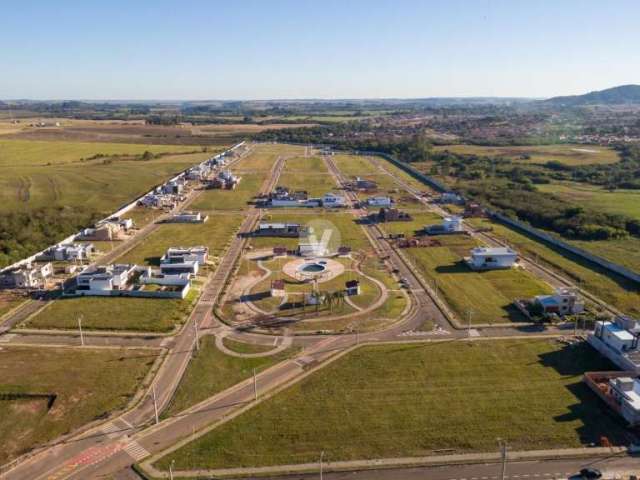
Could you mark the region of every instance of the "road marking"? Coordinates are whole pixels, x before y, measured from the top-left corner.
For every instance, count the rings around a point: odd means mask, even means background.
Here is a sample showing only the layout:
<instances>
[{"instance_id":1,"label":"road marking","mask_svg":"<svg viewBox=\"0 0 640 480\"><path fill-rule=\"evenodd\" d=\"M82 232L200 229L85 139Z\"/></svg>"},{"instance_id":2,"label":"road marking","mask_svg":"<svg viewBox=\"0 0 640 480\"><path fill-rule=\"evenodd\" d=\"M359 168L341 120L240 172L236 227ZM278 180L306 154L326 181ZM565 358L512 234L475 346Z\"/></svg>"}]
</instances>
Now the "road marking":
<instances>
[{"instance_id":1,"label":"road marking","mask_svg":"<svg viewBox=\"0 0 640 480\"><path fill-rule=\"evenodd\" d=\"M105 425L101 428L101 432L105 433L108 438L113 438L118 435L118 433L120 429L118 426L113 423L109 423Z\"/></svg>"},{"instance_id":2,"label":"road marking","mask_svg":"<svg viewBox=\"0 0 640 480\"><path fill-rule=\"evenodd\" d=\"M124 447L124 451L131 456L134 460L139 461L144 458L150 456L150 453L136 441L132 441Z\"/></svg>"}]
</instances>

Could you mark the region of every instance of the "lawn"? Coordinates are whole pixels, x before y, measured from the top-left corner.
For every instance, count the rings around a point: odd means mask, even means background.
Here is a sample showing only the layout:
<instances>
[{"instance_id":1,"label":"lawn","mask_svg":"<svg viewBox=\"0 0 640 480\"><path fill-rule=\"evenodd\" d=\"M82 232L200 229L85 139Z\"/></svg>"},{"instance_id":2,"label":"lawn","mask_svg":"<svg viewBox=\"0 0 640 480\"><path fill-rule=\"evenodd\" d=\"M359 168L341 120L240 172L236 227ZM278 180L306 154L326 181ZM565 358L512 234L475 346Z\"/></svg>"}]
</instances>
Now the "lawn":
<instances>
[{"instance_id":1,"label":"lawn","mask_svg":"<svg viewBox=\"0 0 640 480\"><path fill-rule=\"evenodd\" d=\"M46 398L27 398L15 400L0 400L0 435L3 447L0 451L0 465L5 462L39 445L52 440L114 410L124 407L132 397L154 361L158 353L147 350L117 349L84 349L4 347L0 351L0 393L14 393L56 395L53 405L48 410Z\"/></svg>"},{"instance_id":2,"label":"lawn","mask_svg":"<svg viewBox=\"0 0 640 480\"><path fill-rule=\"evenodd\" d=\"M273 350L275 347L271 345L267 345L255 344L247 343L234 340L228 337L223 337L223 343L225 347L237 353L246 354L264 353Z\"/></svg>"},{"instance_id":3,"label":"lawn","mask_svg":"<svg viewBox=\"0 0 640 480\"><path fill-rule=\"evenodd\" d=\"M473 271L463 262L463 258L476 244L474 240L467 236L456 235L441 238L443 247L412 248L404 250L427 280L437 285L438 292L455 312L462 323L466 324L470 319L472 324L484 324L525 321L526 319L513 305L513 301L520 298L529 298L539 294L551 293L551 287L524 270L515 268L504 270L496 270L479 272Z\"/></svg>"},{"instance_id":4,"label":"lawn","mask_svg":"<svg viewBox=\"0 0 640 480\"><path fill-rule=\"evenodd\" d=\"M105 214L115 210L119 206L135 198L180 171L209 157L211 153L178 153L186 151L198 151L198 147L58 142L44 142L9 140L0 140L0 163L3 173L0 179L0 212L49 206L68 206L81 205ZM140 154L146 150L177 153L149 160L117 159L100 158L95 160L80 161L81 158L101 153Z\"/></svg>"},{"instance_id":5,"label":"lawn","mask_svg":"<svg viewBox=\"0 0 640 480\"><path fill-rule=\"evenodd\" d=\"M449 145L433 147L437 151L443 151L447 150L453 153L484 156L501 157L515 161L526 163L536 163L541 164L551 161L557 161L567 165L608 164L619 161L619 157L616 151L612 148L590 145L566 144L531 146L514 146L502 147L467 145Z\"/></svg>"},{"instance_id":6,"label":"lawn","mask_svg":"<svg viewBox=\"0 0 640 480\"><path fill-rule=\"evenodd\" d=\"M327 461L430 455L441 449L457 453L496 451L496 438L505 438L514 451L580 446L599 441L603 435L616 445L627 439L622 423L581 381L584 371L608 370L613 367L586 344L563 348L551 340L504 340L500 341L452 342L362 347L255 407L159 460L157 466L164 469L175 459L175 469L246 467L314 462L323 450Z\"/></svg>"},{"instance_id":7,"label":"lawn","mask_svg":"<svg viewBox=\"0 0 640 480\"><path fill-rule=\"evenodd\" d=\"M475 225L492 227L496 235L506 240L522 253L537 259L547 266L570 278L580 286L629 315L640 315L640 290L637 285L575 256L536 240L504 225L480 219L473 219L469 221Z\"/></svg>"},{"instance_id":8,"label":"lawn","mask_svg":"<svg viewBox=\"0 0 640 480\"><path fill-rule=\"evenodd\" d=\"M112 330L154 332L169 332L177 325L182 324L193 307L198 295L197 290L192 289L184 300L159 298L91 297L64 298L56 300L24 323L19 327L43 329L78 329L78 317L82 314L82 328L89 330Z\"/></svg>"},{"instance_id":9,"label":"lawn","mask_svg":"<svg viewBox=\"0 0 640 480\"><path fill-rule=\"evenodd\" d=\"M170 223L162 224L140 243L117 260L118 263L129 263L153 265L159 265L160 258L170 246L196 246L203 245L209 248L210 255L217 256L223 253L238 229L243 219L240 214L217 214L213 213L207 222L196 224L174 224Z\"/></svg>"},{"instance_id":10,"label":"lawn","mask_svg":"<svg viewBox=\"0 0 640 480\"><path fill-rule=\"evenodd\" d=\"M162 414L166 417L174 415L214 395L227 389L253 375L254 368L259 372L283 360L293 354L293 349L283 351L273 356L250 358L233 357L224 354L215 347L215 336L204 336L201 341L201 345L196 357L190 363L167 410Z\"/></svg>"},{"instance_id":11,"label":"lawn","mask_svg":"<svg viewBox=\"0 0 640 480\"><path fill-rule=\"evenodd\" d=\"M16 308L29 298L21 293L17 293L13 291L4 290L0 290L0 318L7 313L12 310Z\"/></svg>"},{"instance_id":12,"label":"lawn","mask_svg":"<svg viewBox=\"0 0 640 480\"><path fill-rule=\"evenodd\" d=\"M234 190L212 189L203 191L197 199L191 204L190 209L207 211L224 210L244 210L249 208L249 203L259 192L268 174L264 173L244 173L238 174L241 178L240 184ZM230 170L235 171L235 169Z\"/></svg>"},{"instance_id":13,"label":"lawn","mask_svg":"<svg viewBox=\"0 0 640 480\"><path fill-rule=\"evenodd\" d=\"M622 214L636 219L640 219L640 191L636 190L627 190L623 189L611 191L598 186L580 183L564 182L562 183L555 183L536 185L536 188L544 192L551 193L569 201L593 210L613 214Z\"/></svg>"},{"instance_id":14,"label":"lawn","mask_svg":"<svg viewBox=\"0 0 640 480\"><path fill-rule=\"evenodd\" d=\"M306 190L310 197L321 197L326 193L337 190L337 186L333 177L326 171L326 167L322 164L322 170L313 170L310 168L307 170L293 170L285 169L281 175L277 185L287 187L292 191ZM303 160L312 160L312 158Z\"/></svg>"}]
</instances>

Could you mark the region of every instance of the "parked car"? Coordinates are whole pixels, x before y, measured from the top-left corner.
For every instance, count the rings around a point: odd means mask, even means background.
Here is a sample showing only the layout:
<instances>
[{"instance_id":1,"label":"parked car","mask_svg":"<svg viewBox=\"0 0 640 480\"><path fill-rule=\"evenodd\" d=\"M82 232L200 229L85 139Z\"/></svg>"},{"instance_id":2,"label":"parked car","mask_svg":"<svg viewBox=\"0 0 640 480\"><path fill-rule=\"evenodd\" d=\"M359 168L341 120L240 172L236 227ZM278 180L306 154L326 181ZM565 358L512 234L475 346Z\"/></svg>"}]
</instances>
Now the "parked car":
<instances>
[{"instance_id":1,"label":"parked car","mask_svg":"<svg viewBox=\"0 0 640 480\"><path fill-rule=\"evenodd\" d=\"M593 468L584 468L580 470L579 474L582 479L591 480L599 479L602 477L602 473L597 469Z\"/></svg>"}]
</instances>

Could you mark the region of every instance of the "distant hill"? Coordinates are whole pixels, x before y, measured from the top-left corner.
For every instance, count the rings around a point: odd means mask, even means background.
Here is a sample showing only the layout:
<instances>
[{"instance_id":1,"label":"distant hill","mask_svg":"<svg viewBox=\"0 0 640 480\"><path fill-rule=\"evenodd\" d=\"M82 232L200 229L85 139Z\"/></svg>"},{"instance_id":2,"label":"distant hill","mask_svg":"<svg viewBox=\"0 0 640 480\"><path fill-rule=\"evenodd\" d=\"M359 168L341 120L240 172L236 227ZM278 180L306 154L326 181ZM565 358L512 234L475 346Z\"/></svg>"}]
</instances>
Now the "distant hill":
<instances>
[{"instance_id":1,"label":"distant hill","mask_svg":"<svg viewBox=\"0 0 640 480\"><path fill-rule=\"evenodd\" d=\"M605 105L640 104L640 85L623 85L599 91L591 92L583 95L565 96L560 96L541 101L544 103L559 106Z\"/></svg>"}]
</instances>

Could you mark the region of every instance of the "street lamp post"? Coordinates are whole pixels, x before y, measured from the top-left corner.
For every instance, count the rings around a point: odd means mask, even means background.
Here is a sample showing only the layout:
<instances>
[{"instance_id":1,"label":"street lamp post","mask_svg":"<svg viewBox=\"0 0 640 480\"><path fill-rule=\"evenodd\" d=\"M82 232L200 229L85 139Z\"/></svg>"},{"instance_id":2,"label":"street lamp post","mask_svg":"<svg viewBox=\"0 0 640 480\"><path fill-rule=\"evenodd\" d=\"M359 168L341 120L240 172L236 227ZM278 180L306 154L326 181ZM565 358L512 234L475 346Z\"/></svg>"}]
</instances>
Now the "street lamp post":
<instances>
[{"instance_id":1,"label":"street lamp post","mask_svg":"<svg viewBox=\"0 0 640 480\"><path fill-rule=\"evenodd\" d=\"M257 401L258 399L257 377L256 373L256 370L254 367L253 371L254 387L254 400Z\"/></svg>"},{"instance_id":2,"label":"street lamp post","mask_svg":"<svg viewBox=\"0 0 640 480\"><path fill-rule=\"evenodd\" d=\"M175 460L172 460L169 466L169 470L170 480L173 480L173 466L175 462Z\"/></svg>"},{"instance_id":3,"label":"street lamp post","mask_svg":"<svg viewBox=\"0 0 640 480\"><path fill-rule=\"evenodd\" d=\"M155 423L158 424L159 422L158 409L157 404L157 400L155 388L155 385L153 385L152 388L152 392L154 407L155 419Z\"/></svg>"},{"instance_id":4,"label":"street lamp post","mask_svg":"<svg viewBox=\"0 0 640 480\"><path fill-rule=\"evenodd\" d=\"M320 476L320 480L323 480L323 458L325 453L323 450L320 455L319 470Z\"/></svg>"},{"instance_id":5,"label":"street lamp post","mask_svg":"<svg viewBox=\"0 0 640 480\"><path fill-rule=\"evenodd\" d=\"M472 337L471 336L471 321L472 313L473 313L471 309L468 309L467 312L467 317L468 329L467 327L468 338Z\"/></svg>"},{"instance_id":6,"label":"street lamp post","mask_svg":"<svg viewBox=\"0 0 640 480\"><path fill-rule=\"evenodd\" d=\"M500 439L499 437L498 442L500 448L501 460L501 467L500 480L505 480L506 473L507 453L507 448L508 448L506 440Z\"/></svg>"}]
</instances>

